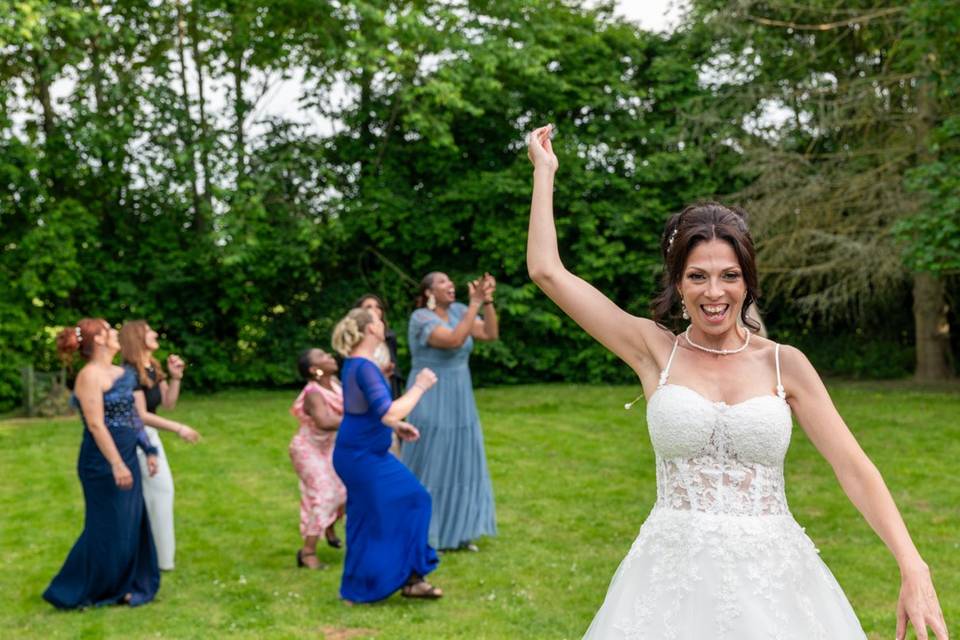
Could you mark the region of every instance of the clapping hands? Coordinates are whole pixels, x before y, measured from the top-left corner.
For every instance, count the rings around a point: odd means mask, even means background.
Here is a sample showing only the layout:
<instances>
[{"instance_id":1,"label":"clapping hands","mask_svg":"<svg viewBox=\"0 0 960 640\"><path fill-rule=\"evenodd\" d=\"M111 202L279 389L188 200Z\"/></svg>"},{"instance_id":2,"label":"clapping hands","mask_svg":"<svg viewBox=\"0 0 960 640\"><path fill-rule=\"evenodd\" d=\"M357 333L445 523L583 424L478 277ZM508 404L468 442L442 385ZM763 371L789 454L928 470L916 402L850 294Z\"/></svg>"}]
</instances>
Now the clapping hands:
<instances>
[{"instance_id":1,"label":"clapping hands","mask_svg":"<svg viewBox=\"0 0 960 640\"><path fill-rule=\"evenodd\" d=\"M493 303L496 286L496 279L489 273L485 273L483 276L474 280L468 284L469 297L471 302L475 302L479 304L489 303Z\"/></svg>"}]
</instances>

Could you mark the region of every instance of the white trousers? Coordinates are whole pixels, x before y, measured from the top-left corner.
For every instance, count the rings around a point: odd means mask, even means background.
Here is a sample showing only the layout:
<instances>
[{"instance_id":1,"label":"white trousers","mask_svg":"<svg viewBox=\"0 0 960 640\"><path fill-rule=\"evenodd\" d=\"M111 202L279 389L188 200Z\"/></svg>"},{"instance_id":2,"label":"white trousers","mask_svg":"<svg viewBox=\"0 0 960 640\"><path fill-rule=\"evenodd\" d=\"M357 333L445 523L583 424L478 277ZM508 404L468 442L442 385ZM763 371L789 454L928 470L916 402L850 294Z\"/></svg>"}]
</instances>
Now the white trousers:
<instances>
[{"instance_id":1,"label":"white trousers","mask_svg":"<svg viewBox=\"0 0 960 640\"><path fill-rule=\"evenodd\" d=\"M174 503L174 487L172 475L158 431L152 427L145 427L150 442L158 451L158 469L156 475L150 476L147 468L146 457L140 448L137 448L141 471L144 499L157 554L159 569L164 570L174 570L175 543L173 507Z\"/></svg>"}]
</instances>

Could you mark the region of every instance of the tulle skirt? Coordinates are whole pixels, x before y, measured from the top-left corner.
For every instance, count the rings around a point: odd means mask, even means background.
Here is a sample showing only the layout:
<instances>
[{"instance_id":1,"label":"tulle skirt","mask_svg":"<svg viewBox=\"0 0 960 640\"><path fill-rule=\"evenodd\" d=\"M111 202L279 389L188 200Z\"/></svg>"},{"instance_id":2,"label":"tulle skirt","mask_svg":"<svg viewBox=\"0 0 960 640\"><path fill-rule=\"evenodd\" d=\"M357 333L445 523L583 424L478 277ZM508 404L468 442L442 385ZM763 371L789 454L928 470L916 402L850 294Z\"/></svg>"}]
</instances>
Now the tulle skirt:
<instances>
[{"instance_id":1,"label":"tulle skirt","mask_svg":"<svg viewBox=\"0 0 960 640\"><path fill-rule=\"evenodd\" d=\"M711 514L655 507L610 583L606 598L583 638L594 640L864 640L866 636L840 586L818 555L818 550L790 515L739 516Z\"/></svg>"}]
</instances>

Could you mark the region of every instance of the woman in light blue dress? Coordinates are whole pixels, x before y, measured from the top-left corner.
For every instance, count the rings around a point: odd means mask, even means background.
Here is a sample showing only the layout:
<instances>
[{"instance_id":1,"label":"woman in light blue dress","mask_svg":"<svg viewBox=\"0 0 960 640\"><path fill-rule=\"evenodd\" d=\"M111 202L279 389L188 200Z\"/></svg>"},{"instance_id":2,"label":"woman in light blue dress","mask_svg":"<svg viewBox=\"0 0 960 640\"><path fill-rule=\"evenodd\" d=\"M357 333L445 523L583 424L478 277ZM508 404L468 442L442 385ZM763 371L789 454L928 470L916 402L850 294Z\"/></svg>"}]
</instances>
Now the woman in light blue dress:
<instances>
[{"instance_id":1,"label":"woman in light blue dress","mask_svg":"<svg viewBox=\"0 0 960 640\"><path fill-rule=\"evenodd\" d=\"M419 441L402 444L401 458L430 493L434 505L429 535L430 545L440 549L478 549L474 543L479 536L496 534L494 500L468 363L474 340L497 340L499 332L498 321L493 303L496 281L488 274L470 284L469 306L456 301L454 284L446 274L433 271L422 280L417 303L418 309L411 315L408 331L412 362L409 380L414 380L418 371L428 367L437 373L438 383L419 403L408 419L420 429Z\"/></svg>"}]
</instances>

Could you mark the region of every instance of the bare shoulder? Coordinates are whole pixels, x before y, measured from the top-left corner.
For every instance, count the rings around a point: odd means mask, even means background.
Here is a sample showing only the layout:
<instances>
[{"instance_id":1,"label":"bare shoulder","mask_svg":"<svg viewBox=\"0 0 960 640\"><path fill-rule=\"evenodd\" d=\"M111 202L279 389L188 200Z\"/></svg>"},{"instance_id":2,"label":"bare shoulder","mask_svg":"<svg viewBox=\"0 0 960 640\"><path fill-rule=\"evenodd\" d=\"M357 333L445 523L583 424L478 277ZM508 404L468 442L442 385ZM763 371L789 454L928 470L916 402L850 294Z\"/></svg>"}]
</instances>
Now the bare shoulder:
<instances>
[{"instance_id":1,"label":"bare shoulder","mask_svg":"<svg viewBox=\"0 0 960 640\"><path fill-rule=\"evenodd\" d=\"M677 337L672 331L648 318L636 316L631 316L631 322L636 326L636 334L642 342L639 350L646 355L649 360L659 368L668 356L673 347Z\"/></svg>"},{"instance_id":2,"label":"bare shoulder","mask_svg":"<svg viewBox=\"0 0 960 640\"><path fill-rule=\"evenodd\" d=\"M85 364L78 373L75 381L77 385L82 384L86 385L98 383L102 377L102 372L99 367L97 367L91 364Z\"/></svg>"},{"instance_id":3,"label":"bare shoulder","mask_svg":"<svg viewBox=\"0 0 960 640\"><path fill-rule=\"evenodd\" d=\"M631 316L632 320L636 323L638 329L645 339L651 343L672 344L677 335L667 328L657 323L649 318L637 316Z\"/></svg>"},{"instance_id":4,"label":"bare shoulder","mask_svg":"<svg viewBox=\"0 0 960 640\"><path fill-rule=\"evenodd\" d=\"M74 386L75 393L80 394L99 391L108 384L109 377L103 369L97 366L88 363L78 372Z\"/></svg>"},{"instance_id":5,"label":"bare shoulder","mask_svg":"<svg viewBox=\"0 0 960 640\"><path fill-rule=\"evenodd\" d=\"M812 370L812 366L804 353L799 349L791 345L784 344L780 346L780 356L781 366L785 369L785 373L788 368L793 374L800 373L806 370Z\"/></svg>"},{"instance_id":6,"label":"bare shoulder","mask_svg":"<svg viewBox=\"0 0 960 640\"><path fill-rule=\"evenodd\" d=\"M804 353L799 349L790 345L780 345L780 365L785 387L796 390L812 388L821 384L819 375Z\"/></svg>"}]
</instances>

